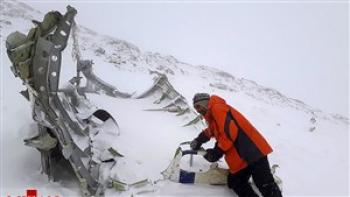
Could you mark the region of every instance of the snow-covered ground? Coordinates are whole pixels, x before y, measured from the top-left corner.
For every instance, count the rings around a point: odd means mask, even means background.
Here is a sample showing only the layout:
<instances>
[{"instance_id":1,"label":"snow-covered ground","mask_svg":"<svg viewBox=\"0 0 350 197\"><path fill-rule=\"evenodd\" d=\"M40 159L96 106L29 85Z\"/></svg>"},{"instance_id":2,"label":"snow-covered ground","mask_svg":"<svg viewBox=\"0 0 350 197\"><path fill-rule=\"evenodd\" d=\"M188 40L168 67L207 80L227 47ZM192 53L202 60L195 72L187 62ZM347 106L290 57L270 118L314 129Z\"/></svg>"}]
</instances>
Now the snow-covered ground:
<instances>
[{"instance_id":1,"label":"snow-covered ground","mask_svg":"<svg viewBox=\"0 0 350 197\"><path fill-rule=\"evenodd\" d=\"M170 56L162 56L157 53L143 53L135 46L124 41L100 35L80 26L79 37L83 56L95 62L94 69L97 75L123 92L140 94L151 86L153 82L150 70L165 73L176 90L186 98L189 104L194 93L205 92L222 96L230 104L246 115L269 141L275 151L269 157L271 164L278 164L277 174L283 181L283 195L288 196L349 196L349 118L315 109L297 100L289 98L275 90L261 86L252 81L238 78L219 70L203 66L199 67L183 63ZM37 150L24 146L23 139L34 134L36 127L31 117L31 105L18 92L24 89L19 79L14 77L10 69L11 64L6 53L5 41L8 34L14 31L27 32L33 26L29 19L41 20L43 15L21 3L5 1L1 6L1 98L1 157L0 161L1 171L1 196L15 196L24 195L27 188L36 188L42 196L80 196L78 183L73 176L63 170L61 179L57 182L49 182L46 176L41 174L40 155ZM152 112L144 110L157 107L152 98L140 99L124 99L114 98L104 95L88 94L89 98L96 106L108 110L118 122L121 133L117 140L118 151L126 156L116 174L128 183L141 178L148 178L155 181L161 178L161 172L168 166L179 143L193 139L200 131L192 127L182 127L185 121L171 113L163 112ZM141 194L145 196L234 196L233 192L223 186L195 185L187 185L165 181L161 181L154 185L155 192ZM70 54L71 46L68 46L63 56L62 85L74 75L75 65ZM133 191L120 192L110 189L106 191L106 196L131 196ZM317 122L310 121L313 117ZM225 165L223 159L220 164ZM185 157L183 162L188 162ZM210 147L212 143L205 146Z\"/></svg>"}]
</instances>

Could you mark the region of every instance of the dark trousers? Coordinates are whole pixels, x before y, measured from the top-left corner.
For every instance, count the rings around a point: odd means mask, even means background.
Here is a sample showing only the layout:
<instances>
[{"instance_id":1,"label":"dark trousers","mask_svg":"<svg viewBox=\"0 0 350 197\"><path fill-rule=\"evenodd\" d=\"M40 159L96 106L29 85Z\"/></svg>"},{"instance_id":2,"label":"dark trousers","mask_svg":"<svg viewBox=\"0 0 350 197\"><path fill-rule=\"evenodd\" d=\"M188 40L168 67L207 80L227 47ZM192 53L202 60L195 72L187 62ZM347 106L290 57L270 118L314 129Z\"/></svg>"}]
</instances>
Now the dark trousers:
<instances>
[{"instance_id":1,"label":"dark trousers","mask_svg":"<svg viewBox=\"0 0 350 197\"><path fill-rule=\"evenodd\" d=\"M228 187L232 189L240 197L259 197L254 191L248 181L251 176L252 176L254 182L261 194L265 197L282 197L281 191L278 186L275 182L272 174L270 168L269 163L267 157L264 157L249 165L245 168L234 174L229 173L228 178Z\"/></svg>"}]
</instances>

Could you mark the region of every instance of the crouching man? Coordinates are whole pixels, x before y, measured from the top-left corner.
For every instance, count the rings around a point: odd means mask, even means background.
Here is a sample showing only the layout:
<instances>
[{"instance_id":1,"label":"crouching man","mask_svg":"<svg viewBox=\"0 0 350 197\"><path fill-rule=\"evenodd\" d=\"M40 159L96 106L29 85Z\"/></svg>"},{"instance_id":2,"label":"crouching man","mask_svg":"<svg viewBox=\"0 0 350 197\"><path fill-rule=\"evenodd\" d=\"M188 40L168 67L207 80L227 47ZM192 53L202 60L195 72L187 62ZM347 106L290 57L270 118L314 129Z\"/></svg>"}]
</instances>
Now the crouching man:
<instances>
[{"instance_id":1,"label":"crouching man","mask_svg":"<svg viewBox=\"0 0 350 197\"><path fill-rule=\"evenodd\" d=\"M203 157L210 162L216 162L224 155L229 168L228 183L228 187L232 189L240 197L259 197L252 188L248 181L251 176L259 190L264 197L281 197L282 195L278 186L275 182L269 166L267 155L272 152L272 149L265 139L257 130L242 114L232 107L226 104L225 100L217 96L204 93L197 93L193 99L193 106L197 112L203 115L208 124L208 128L204 130L190 143L191 149L198 150L204 142L205 143L213 137L216 141L215 147L211 149L206 149L207 153Z\"/></svg>"}]
</instances>

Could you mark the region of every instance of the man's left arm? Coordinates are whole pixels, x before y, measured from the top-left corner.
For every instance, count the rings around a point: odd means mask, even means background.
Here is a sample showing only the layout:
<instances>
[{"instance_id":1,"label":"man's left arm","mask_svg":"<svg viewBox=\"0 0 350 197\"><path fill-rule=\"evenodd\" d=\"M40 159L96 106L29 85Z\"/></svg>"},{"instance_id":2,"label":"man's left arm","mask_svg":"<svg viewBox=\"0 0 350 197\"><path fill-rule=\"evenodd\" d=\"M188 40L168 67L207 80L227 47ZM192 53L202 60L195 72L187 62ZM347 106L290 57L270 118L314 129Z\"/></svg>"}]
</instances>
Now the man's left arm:
<instances>
[{"instance_id":1,"label":"man's left arm","mask_svg":"<svg viewBox=\"0 0 350 197\"><path fill-rule=\"evenodd\" d=\"M207 153L203 156L207 161L211 162L215 162L217 161L223 156L224 152L221 148L218 147L218 144L217 141L214 147L215 148L207 149L206 151Z\"/></svg>"}]
</instances>

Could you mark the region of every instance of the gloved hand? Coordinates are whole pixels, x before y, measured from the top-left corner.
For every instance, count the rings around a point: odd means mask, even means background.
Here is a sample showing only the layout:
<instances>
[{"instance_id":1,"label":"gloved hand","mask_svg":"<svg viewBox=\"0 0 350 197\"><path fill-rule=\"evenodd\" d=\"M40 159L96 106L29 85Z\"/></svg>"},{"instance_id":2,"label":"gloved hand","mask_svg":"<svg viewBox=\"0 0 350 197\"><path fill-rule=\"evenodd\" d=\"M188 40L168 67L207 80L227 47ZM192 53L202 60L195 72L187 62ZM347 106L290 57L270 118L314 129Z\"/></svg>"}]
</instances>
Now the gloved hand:
<instances>
[{"instance_id":1,"label":"gloved hand","mask_svg":"<svg viewBox=\"0 0 350 197\"><path fill-rule=\"evenodd\" d=\"M190 143L190 147L191 149L196 151L199 150L203 143L205 143L211 139L207 137L204 132L202 132Z\"/></svg>"},{"instance_id":2,"label":"gloved hand","mask_svg":"<svg viewBox=\"0 0 350 197\"><path fill-rule=\"evenodd\" d=\"M223 156L224 152L217 146L215 146L215 147L211 149L207 149L206 152L207 152L204 156L205 159L210 162L215 162L217 161Z\"/></svg>"},{"instance_id":3,"label":"gloved hand","mask_svg":"<svg viewBox=\"0 0 350 197\"><path fill-rule=\"evenodd\" d=\"M191 141L190 146L191 149L196 151L199 150L202 145L202 143L201 143L196 139L195 139Z\"/></svg>"}]
</instances>

